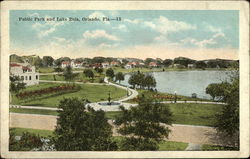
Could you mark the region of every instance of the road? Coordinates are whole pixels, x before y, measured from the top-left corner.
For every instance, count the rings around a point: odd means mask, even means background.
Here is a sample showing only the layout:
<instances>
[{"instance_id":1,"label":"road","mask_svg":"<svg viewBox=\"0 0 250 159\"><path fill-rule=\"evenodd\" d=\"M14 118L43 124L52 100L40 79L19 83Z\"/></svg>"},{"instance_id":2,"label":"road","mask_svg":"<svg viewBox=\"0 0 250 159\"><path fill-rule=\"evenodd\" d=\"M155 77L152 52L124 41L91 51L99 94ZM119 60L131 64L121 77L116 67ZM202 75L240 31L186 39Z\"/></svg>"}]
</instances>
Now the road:
<instances>
[{"instance_id":1,"label":"road","mask_svg":"<svg viewBox=\"0 0 250 159\"><path fill-rule=\"evenodd\" d=\"M187 125L173 124L170 128L172 132L170 133L168 141L173 141L189 143L198 144L218 144L216 139L215 141L214 139L216 135L216 131L215 128L206 126L197 126ZM50 130L54 130L56 125L57 117L58 116L46 115L42 115L14 113L10 113L10 127L28 128L37 129ZM112 125L113 125L113 133L114 137L119 135L116 131L116 129L114 125L111 120L107 121Z\"/></svg>"}]
</instances>

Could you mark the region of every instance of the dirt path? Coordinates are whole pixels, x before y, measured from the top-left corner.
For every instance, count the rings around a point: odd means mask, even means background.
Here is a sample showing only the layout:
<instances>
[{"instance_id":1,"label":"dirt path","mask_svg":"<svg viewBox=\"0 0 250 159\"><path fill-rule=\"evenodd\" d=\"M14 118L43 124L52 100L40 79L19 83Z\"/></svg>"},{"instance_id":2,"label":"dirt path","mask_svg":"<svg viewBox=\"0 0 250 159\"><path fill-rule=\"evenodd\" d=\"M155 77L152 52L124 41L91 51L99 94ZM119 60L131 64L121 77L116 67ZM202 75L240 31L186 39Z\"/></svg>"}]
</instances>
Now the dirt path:
<instances>
[{"instance_id":1,"label":"dirt path","mask_svg":"<svg viewBox=\"0 0 250 159\"><path fill-rule=\"evenodd\" d=\"M216 131L213 127L200 126L184 125L174 124L170 127L172 131L170 135L168 140L171 141L175 141L188 143L199 144L218 144L213 139L215 135ZM17 113L10 113L10 127L30 128L35 129L54 130L55 128L57 118L56 116L46 115L25 114ZM113 131L115 136L119 135L114 128ZM111 120L109 120L109 123L113 125Z\"/></svg>"}]
</instances>

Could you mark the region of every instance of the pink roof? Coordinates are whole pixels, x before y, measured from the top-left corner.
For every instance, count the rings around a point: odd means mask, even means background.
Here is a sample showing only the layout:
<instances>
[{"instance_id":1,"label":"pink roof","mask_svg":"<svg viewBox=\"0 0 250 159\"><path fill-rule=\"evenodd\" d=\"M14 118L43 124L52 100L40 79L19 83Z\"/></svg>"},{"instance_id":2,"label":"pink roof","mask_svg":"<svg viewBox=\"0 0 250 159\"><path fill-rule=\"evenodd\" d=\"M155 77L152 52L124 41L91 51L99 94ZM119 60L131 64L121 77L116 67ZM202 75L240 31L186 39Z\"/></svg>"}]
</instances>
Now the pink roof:
<instances>
[{"instance_id":1,"label":"pink roof","mask_svg":"<svg viewBox=\"0 0 250 159\"><path fill-rule=\"evenodd\" d=\"M22 67L23 70L32 70L28 67L24 66L14 63L12 63L11 62L10 67Z\"/></svg>"},{"instance_id":2,"label":"pink roof","mask_svg":"<svg viewBox=\"0 0 250 159\"><path fill-rule=\"evenodd\" d=\"M69 62L67 61L63 61L62 64L69 64Z\"/></svg>"},{"instance_id":3,"label":"pink roof","mask_svg":"<svg viewBox=\"0 0 250 159\"><path fill-rule=\"evenodd\" d=\"M157 66L157 63L155 62L150 62L149 65L153 66Z\"/></svg>"}]
</instances>

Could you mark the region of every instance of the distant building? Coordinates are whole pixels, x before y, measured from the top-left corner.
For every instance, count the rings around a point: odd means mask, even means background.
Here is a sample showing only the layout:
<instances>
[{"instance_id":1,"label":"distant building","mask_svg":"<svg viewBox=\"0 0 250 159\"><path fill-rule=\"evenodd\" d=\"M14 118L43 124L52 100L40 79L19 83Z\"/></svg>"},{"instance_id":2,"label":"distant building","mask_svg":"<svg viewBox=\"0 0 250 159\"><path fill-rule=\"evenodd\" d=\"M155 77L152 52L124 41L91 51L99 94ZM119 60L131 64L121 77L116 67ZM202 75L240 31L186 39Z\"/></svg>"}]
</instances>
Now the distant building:
<instances>
[{"instance_id":1,"label":"distant building","mask_svg":"<svg viewBox=\"0 0 250 159\"><path fill-rule=\"evenodd\" d=\"M108 62L104 62L100 64L103 66L101 67L105 68L109 68L110 66Z\"/></svg>"},{"instance_id":2,"label":"distant building","mask_svg":"<svg viewBox=\"0 0 250 159\"><path fill-rule=\"evenodd\" d=\"M25 64L17 63L11 63L10 66L10 75L13 76L17 76L25 83L27 84L25 85L32 85L39 84L39 73L37 72L35 72L35 67L30 65L26 63Z\"/></svg>"},{"instance_id":3,"label":"distant building","mask_svg":"<svg viewBox=\"0 0 250 159\"><path fill-rule=\"evenodd\" d=\"M193 64L188 64L187 67L190 68L194 68L196 66Z\"/></svg>"},{"instance_id":4,"label":"distant building","mask_svg":"<svg viewBox=\"0 0 250 159\"><path fill-rule=\"evenodd\" d=\"M119 66L120 63L116 61L112 61L110 64L110 66Z\"/></svg>"},{"instance_id":5,"label":"distant building","mask_svg":"<svg viewBox=\"0 0 250 159\"><path fill-rule=\"evenodd\" d=\"M96 64L92 64L91 66L93 69L98 68L102 68L104 66L100 63L94 63Z\"/></svg>"},{"instance_id":6,"label":"distant building","mask_svg":"<svg viewBox=\"0 0 250 159\"><path fill-rule=\"evenodd\" d=\"M158 67L158 64L155 62L150 62L149 65L151 67Z\"/></svg>"},{"instance_id":7,"label":"distant building","mask_svg":"<svg viewBox=\"0 0 250 159\"><path fill-rule=\"evenodd\" d=\"M135 67L139 65L139 62L129 62L124 66L126 69L130 69Z\"/></svg>"},{"instance_id":8,"label":"distant building","mask_svg":"<svg viewBox=\"0 0 250 159\"><path fill-rule=\"evenodd\" d=\"M80 62L74 61L72 59L71 63L71 67L74 68L82 68L83 66L83 62Z\"/></svg>"},{"instance_id":9,"label":"distant building","mask_svg":"<svg viewBox=\"0 0 250 159\"><path fill-rule=\"evenodd\" d=\"M61 63L61 67L64 68L68 66L70 66L70 62L68 61L64 61Z\"/></svg>"}]
</instances>

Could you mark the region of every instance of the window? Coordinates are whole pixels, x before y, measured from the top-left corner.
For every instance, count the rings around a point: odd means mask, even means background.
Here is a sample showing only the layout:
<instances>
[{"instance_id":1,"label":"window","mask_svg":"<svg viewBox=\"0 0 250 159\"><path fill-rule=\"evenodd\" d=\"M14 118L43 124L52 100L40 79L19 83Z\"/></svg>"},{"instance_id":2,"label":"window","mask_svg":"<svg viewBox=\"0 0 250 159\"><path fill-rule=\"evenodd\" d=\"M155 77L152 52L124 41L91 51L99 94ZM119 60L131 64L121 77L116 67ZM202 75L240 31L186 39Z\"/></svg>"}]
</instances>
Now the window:
<instances>
[{"instance_id":1,"label":"window","mask_svg":"<svg viewBox=\"0 0 250 159\"><path fill-rule=\"evenodd\" d=\"M25 76L25 80L28 80L28 76Z\"/></svg>"},{"instance_id":2,"label":"window","mask_svg":"<svg viewBox=\"0 0 250 159\"><path fill-rule=\"evenodd\" d=\"M24 80L24 76L21 76L21 80Z\"/></svg>"},{"instance_id":3,"label":"window","mask_svg":"<svg viewBox=\"0 0 250 159\"><path fill-rule=\"evenodd\" d=\"M31 80L31 76L29 76L29 80Z\"/></svg>"},{"instance_id":4,"label":"window","mask_svg":"<svg viewBox=\"0 0 250 159\"><path fill-rule=\"evenodd\" d=\"M38 75L36 75L36 80L38 80Z\"/></svg>"}]
</instances>

